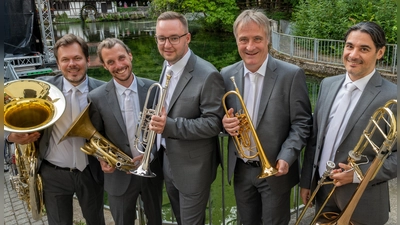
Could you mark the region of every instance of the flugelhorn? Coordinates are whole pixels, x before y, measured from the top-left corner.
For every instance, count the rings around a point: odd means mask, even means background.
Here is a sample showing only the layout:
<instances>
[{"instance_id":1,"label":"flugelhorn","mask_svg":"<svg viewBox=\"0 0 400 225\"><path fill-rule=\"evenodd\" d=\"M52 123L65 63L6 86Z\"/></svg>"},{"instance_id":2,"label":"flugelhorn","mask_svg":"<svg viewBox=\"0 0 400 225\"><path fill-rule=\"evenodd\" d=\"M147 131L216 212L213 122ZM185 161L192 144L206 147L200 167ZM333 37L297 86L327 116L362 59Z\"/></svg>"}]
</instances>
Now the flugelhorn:
<instances>
[{"instance_id":1,"label":"flugelhorn","mask_svg":"<svg viewBox=\"0 0 400 225\"><path fill-rule=\"evenodd\" d=\"M82 137L88 140L86 144L80 148L82 151L88 155L92 155L103 160L109 164L109 165L114 167L121 171L128 172L136 167L131 158L130 157L100 134L94 127L90 119L88 111L89 111L90 102L86 107L76 119L63 136L59 142L63 141L68 137Z\"/></svg>"},{"instance_id":2,"label":"flugelhorn","mask_svg":"<svg viewBox=\"0 0 400 225\"><path fill-rule=\"evenodd\" d=\"M238 98L241 104L242 109L237 111L234 116L238 118L240 129L239 127L238 135L233 137L236 148L241 157L248 159L252 159L258 156L261 163L261 172L258 177L260 179L275 175L278 172L276 168L272 167L267 158L262 147L257 134L254 127L242 97L236 84L234 77L230 77L234 85L235 89L225 93L222 99L222 104L226 113L226 116L229 117L227 108L225 102L226 97L233 94ZM255 154L252 156L245 155L245 151L253 152ZM253 142L256 146L251 146Z\"/></svg>"},{"instance_id":3,"label":"flugelhorn","mask_svg":"<svg viewBox=\"0 0 400 225\"><path fill-rule=\"evenodd\" d=\"M166 74L166 82L163 88L159 83L155 83L150 86L148 90L143 110L141 113L140 120L137 127L135 136L134 145L138 152L143 153L143 157L137 169L130 171L132 174L145 177L154 177L157 175L150 171L150 160L151 152L156 136L156 132L149 129L149 123L153 115L160 115L165 99L168 88L169 82L171 78L171 74ZM147 108L148 101L154 87L158 87L158 100L157 105L153 108Z\"/></svg>"},{"instance_id":4,"label":"flugelhorn","mask_svg":"<svg viewBox=\"0 0 400 225\"><path fill-rule=\"evenodd\" d=\"M11 81L4 84L4 130L9 132L20 133L28 133L40 131L54 124L63 115L66 105L66 101L62 92L55 86L45 81L30 79L20 79ZM39 220L44 214L43 188L41 176L38 173L38 156L39 152L36 148L34 142L27 144L16 144L15 157L18 174L11 177L11 181L17 192L19 198L27 203L28 209L31 211L33 220Z\"/></svg>"},{"instance_id":5,"label":"flugelhorn","mask_svg":"<svg viewBox=\"0 0 400 225\"><path fill-rule=\"evenodd\" d=\"M355 147L349 154L347 161L351 168L360 180L360 182L351 198L340 214L333 212L327 212L321 213L325 205L336 189L335 185L328 195L319 211L315 215L311 223L312 224L335 225L333 224L343 225L354 224L351 220L352 215L369 182L374 179L376 175L379 171L387 157L391 154L393 146L397 143L397 127L396 116L390 109L393 105L397 105L397 100L393 99L387 102L381 107L375 110ZM360 161L364 157L368 163L368 158L362 155L367 146L371 146L372 150L377 154L365 174L362 171L359 167ZM379 139L383 138L382 143L376 143L375 137Z\"/></svg>"}]
</instances>

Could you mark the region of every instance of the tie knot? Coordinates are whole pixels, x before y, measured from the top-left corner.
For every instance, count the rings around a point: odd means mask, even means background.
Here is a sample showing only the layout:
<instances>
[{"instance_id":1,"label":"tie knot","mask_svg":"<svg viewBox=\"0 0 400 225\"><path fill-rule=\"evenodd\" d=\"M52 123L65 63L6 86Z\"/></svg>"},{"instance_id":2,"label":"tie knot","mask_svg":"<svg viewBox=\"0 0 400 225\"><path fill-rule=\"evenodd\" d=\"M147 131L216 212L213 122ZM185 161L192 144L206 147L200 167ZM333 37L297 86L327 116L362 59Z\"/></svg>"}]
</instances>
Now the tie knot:
<instances>
[{"instance_id":1,"label":"tie knot","mask_svg":"<svg viewBox=\"0 0 400 225\"><path fill-rule=\"evenodd\" d=\"M250 81L254 83L255 81L256 83L257 75L259 73L253 73L249 72L249 75Z\"/></svg>"},{"instance_id":2,"label":"tie knot","mask_svg":"<svg viewBox=\"0 0 400 225\"><path fill-rule=\"evenodd\" d=\"M130 94L131 93L131 89L127 89L124 91L125 97L128 97Z\"/></svg>"},{"instance_id":3,"label":"tie knot","mask_svg":"<svg viewBox=\"0 0 400 225\"><path fill-rule=\"evenodd\" d=\"M173 76L173 71L172 70L168 68L166 72L167 75Z\"/></svg>"},{"instance_id":4,"label":"tie knot","mask_svg":"<svg viewBox=\"0 0 400 225\"><path fill-rule=\"evenodd\" d=\"M351 83L346 84L345 88L348 92L352 92L353 91L357 88L354 84L350 82Z\"/></svg>"},{"instance_id":5,"label":"tie knot","mask_svg":"<svg viewBox=\"0 0 400 225\"><path fill-rule=\"evenodd\" d=\"M74 93L79 93L80 92L78 88L74 87L71 88L73 94Z\"/></svg>"}]
</instances>

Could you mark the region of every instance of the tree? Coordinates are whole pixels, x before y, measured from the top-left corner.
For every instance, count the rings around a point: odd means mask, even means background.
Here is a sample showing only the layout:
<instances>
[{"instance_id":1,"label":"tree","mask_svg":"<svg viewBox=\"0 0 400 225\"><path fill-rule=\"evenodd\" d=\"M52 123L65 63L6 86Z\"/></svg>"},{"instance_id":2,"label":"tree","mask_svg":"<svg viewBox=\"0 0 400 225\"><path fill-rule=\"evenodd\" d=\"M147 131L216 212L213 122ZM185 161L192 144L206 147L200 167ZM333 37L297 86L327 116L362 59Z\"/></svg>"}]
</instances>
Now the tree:
<instances>
[{"instance_id":1,"label":"tree","mask_svg":"<svg viewBox=\"0 0 400 225\"><path fill-rule=\"evenodd\" d=\"M232 25L235 19L239 12L239 9L236 4L235 0L218 0L214 1L202 0L153 0L152 5L155 18L162 12L169 10L171 10L185 14L186 13L193 13L199 15L199 20L202 24L204 29L211 31L232 31Z\"/></svg>"},{"instance_id":2,"label":"tree","mask_svg":"<svg viewBox=\"0 0 400 225\"><path fill-rule=\"evenodd\" d=\"M354 24L364 21L374 21L382 27L386 34L388 43L396 43L397 39L397 0L340 0L336 1L328 0L301 0L295 9L292 15L292 19L294 23L294 34L300 36L304 36L325 39L329 39L342 40L347 29Z\"/></svg>"}]
</instances>

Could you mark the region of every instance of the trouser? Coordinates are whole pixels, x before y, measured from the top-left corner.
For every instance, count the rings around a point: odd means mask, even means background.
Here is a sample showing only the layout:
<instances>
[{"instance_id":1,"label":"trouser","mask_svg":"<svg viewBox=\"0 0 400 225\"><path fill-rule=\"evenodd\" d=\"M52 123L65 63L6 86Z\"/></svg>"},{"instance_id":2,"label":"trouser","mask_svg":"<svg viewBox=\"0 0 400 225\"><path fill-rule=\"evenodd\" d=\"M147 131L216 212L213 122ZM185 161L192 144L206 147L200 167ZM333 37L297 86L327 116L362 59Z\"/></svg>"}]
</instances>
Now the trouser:
<instances>
[{"instance_id":1,"label":"trouser","mask_svg":"<svg viewBox=\"0 0 400 225\"><path fill-rule=\"evenodd\" d=\"M104 225L103 194L103 186L98 184L93 177L88 166L81 172L76 170L71 172L62 168L57 168L47 163L43 162L41 166L40 173L43 183L44 201L49 225L73 225L73 195L76 194L84 217L87 225Z\"/></svg>"}]
</instances>

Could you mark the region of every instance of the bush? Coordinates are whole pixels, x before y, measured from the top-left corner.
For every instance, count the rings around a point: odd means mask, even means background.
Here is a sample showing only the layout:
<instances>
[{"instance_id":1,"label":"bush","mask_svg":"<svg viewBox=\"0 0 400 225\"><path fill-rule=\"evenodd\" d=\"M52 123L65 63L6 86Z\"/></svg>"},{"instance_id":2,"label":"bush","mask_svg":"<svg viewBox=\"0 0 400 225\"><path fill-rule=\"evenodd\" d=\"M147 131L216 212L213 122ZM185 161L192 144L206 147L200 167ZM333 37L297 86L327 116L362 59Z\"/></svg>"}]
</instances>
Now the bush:
<instances>
[{"instance_id":1,"label":"bush","mask_svg":"<svg viewBox=\"0 0 400 225\"><path fill-rule=\"evenodd\" d=\"M397 0L340 0L336 1L326 0L301 0L294 10L292 17L294 24L294 35L326 39L343 40L344 35L349 27L363 21L373 21L380 25L386 33L387 41L389 43L396 43L397 39Z\"/></svg>"}]
</instances>

